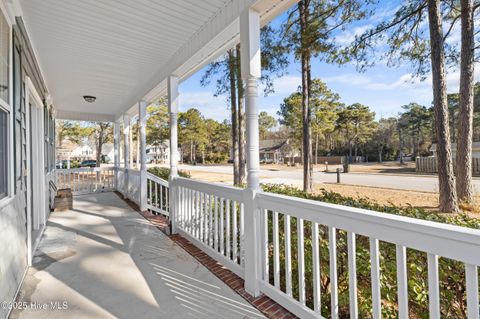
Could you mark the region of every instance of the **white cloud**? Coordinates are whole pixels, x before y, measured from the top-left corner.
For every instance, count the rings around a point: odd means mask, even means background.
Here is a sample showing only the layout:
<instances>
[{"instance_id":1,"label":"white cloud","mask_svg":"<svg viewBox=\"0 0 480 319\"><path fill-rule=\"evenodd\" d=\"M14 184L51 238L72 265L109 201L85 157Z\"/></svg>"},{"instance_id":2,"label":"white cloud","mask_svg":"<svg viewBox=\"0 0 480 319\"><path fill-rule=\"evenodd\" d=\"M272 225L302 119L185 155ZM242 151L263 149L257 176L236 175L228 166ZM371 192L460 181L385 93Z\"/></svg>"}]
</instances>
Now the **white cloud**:
<instances>
[{"instance_id":1,"label":"white cloud","mask_svg":"<svg viewBox=\"0 0 480 319\"><path fill-rule=\"evenodd\" d=\"M394 90L399 89L420 90L431 90L432 77L429 74L423 82L419 78L415 77L410 73L402 74L397 80L389 82L382 82L374 79L374 77L356 73L351 73L349 74L345 74L323 78L324 81L328 83L330 82L356 86L369 90ZM446 78L448 91L451 92L458 90L460 75L460 71L455 71L447 74ZM480 77L480 64L477 64L475 70L474 78L478 80Z\"/></svg>"},{"instance_id":2,"label":"white cloud","mask_svg":"<svg viewBox=\"0 0 480 319\"><path fill-rule=\"evenodd\" d=\"M225 96L215 97L213 96L213 92L207 91L189 91L185 92L181 92L179 100L180 104L180 110L185 111L192 107L197 108L201 111L205 118L212 118L219 121L229 117L229 112L226 98Z\"/></svg>"},{"instance_id":3,"label":"white cloud","mask_svg":"<svg viewBox=\"0 0 480 319\"><path fill-rule=\"evenodd\" d=\"M360 35L362 34L369 29L373 27L373 25L368 24L356 27L347 29L335 37L335 42L343 46L352 43L355 39L355 37Z\"/></svg>"},{"instance_id":4,"label":"white cloud","mask_svg":"<svg viewBox=\"0 0 480 319\"><path fill-rule=\"evenodd\" d=\"M274 79L273 82L274 94L283 95L288 95L297 90L297 89L301 84L301 77L299 76L289 75L285 75L285 76L278 78ZM264 87L262 84L258 91L263 92Z\"/></svg>"}]
</instances>

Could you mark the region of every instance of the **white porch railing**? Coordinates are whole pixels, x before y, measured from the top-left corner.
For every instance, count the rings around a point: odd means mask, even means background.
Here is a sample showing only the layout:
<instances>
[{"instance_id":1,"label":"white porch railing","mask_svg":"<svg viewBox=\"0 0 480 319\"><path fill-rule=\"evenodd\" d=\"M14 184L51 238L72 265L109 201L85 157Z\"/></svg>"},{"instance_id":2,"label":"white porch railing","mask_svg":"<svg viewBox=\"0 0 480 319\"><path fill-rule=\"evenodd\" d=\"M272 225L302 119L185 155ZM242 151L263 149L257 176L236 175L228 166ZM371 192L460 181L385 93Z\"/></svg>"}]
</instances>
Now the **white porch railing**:
<instances>
[{"instance_id":1,"label":"white porch railing","mask_svg":"<svg viewBox=\"0 0 480 319\"><path fill-rule=\"evenodd\" d=\"M159 214L169 216L169 187L168 182L150 173L147 173L147 208L153 212Z\"/></svg>"},{"instance_id":2,"label":"white porch railing","mask_svg":"<svg viewBox=\"0 0 480 319\"><path fill-rule=\"evenodd\" d=\"M129 169L127 170L128 180L127 197L138 205L140 204L140 171L138 170Z\"/></svg>"},{"instance_id":3,"label":"white porch railing","mask_svg":"<svg viewBox=\"0 0 480 319\"><path fill-rule=\"evenodd\" d=\"M214 184L177 177L170 183L147 173L147 208L151 211L169 216L174 219L175 230L213 258L247 281L255 281L262 292L301 318L340 318L342 304L347 306L350 318L359 318L361 302L368 302L360 298L360 289L365 295L365 282L368 282L372 318L381 318L385 304L381 288L387 286L395 287L397 295L393 302L399 318L409 318L409 275L407 260L411 263L412 253L423 256L417 262L426 264L425 274L430 318L440 318L441 293L442 285L439 278L443 268L439 267L439 260L453 260L462 263L465 276L461 284L466 287L466 305L468 318L479 319L478 284L478 266L480 262L480 230L472 229L383 213L262 192L258 192L249 206L259 213L258 225L244 225L245 216L254 212L244 211L248 198L246 190L219 184ZM104 189L104 185L113 187L113 180L106 177L114 173L104 173L100 179L88 169L67 173L57 169L57 180L78 187L84 179L90 185L98 180L103 182L86 188ZM124 188L124 169L118 168L116 185L119 191L127 192L126 196L138 203L140 174L134 170L128 170L128 188ZM253 268L257 269L258 278L245 271L253 267L245 257L249 251L256 251L260 260ZM245 227L251 235L251 229L259 229L258 240L253 248L246 246ZM387 270L394 273L394 279L382 273L386 270L383 250L388 244L393 254ZM348 298L338 290L342 279L348 287ZM80 177L85 171L90 171L88 177ZM367 255L366 260L359 255L360 251Z\"/></svg>"},{"instance_id":4,"label":"white porch railing","mask_svg":"<svg viewBox=\"0 0 480 319\"><path fill-rule=\"evenodd\" d=\"M397 274L395 280L385 284L397 286L397 306L399 318L408 318L409 312L407 257L407 248L424 254L428 269L428 303L430 318L440 318L440 306L439 257L459 261L464 264L468 314L468 318L479 318L477 267L480 263L480 230L472 229L372 211L261 192L256 195L253 206L260 210L260 240L257 247L246 247L244 239L244 227L254 228L256 225L243 225L244 215L252 212L243 212L243 190L222 185L216 185L177 177L171 186L177 195L176 224L177 231L206 253L246 280L253 280L245 272L245 252L251 249L258 251L261 259L259 272L262 278L257 278L261 291L301 318L322 318L322 312L321 279L329 280L328 297L330 301L328 317L339 318L339 263L348 269L349 313L351 318L359 318L359 303L357 287L357 239L360 238L370 252L369 273L371 289L372 318L381 318L383 301L381 291L381 252L380 245L394 245L394 270ZM328 273L321 272L320 262L325 256L320 256L322 245L327 248ZM345 261L338 256L337 248L341 246L346 248ZM306 302L307 289L313 299ZM306 282L313 283L307 288Z\"/></svg>"},{"instance_id":5,"label":"white porch railing","mask_svg":"<svg viewBox=\"0 0 480 319\"><path fill-rule=\"evenodd\" d=\"M177 201L176 230L198 247L213 258L219 261L239 276L244 278L244 221L243 190L238 188L222 185L218 185L177 177L171 187L175 187L175 192L178 196Z\"/></svg>"},{"instance_id":6,"label":"white porch railing","mask_svg":"<svg viewBox=\"0 0 480 319\"><path fill-rule=\"evenodd\" d=\"M74 195L114 190L115 186L115 167L97 167L93 168L86 168L64 169L55 169L55 182L58 189L66 188L70 188Z\"/></svg>"}]
</instances>

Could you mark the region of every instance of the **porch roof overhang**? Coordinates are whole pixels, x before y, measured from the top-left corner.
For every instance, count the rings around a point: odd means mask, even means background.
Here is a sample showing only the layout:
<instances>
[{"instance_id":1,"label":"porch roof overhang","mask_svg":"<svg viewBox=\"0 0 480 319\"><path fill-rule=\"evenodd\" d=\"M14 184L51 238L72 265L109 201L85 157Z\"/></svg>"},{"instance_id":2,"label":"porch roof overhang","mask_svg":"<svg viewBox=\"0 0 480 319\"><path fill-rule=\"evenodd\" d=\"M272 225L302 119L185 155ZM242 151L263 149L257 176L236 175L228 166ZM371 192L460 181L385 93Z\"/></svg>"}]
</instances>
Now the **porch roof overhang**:
<instances>
[{"instance_id":1,"label":"porch roof overhang","mask_svg":"<svg viewBox=\"0 0 480 319\"><path fill-rule=\"evenodd\" d=\"M57 113L57 118L94 121L113 121L125 114L134 115L137 111L136 103L141 99L152 102L166 93L168 76L175 75L182 81L239 42L239 16L246 8L251 7L260 13L262 26L294 4L297 0L205 0L201 1L185 0L170 1L162 0L139 0L134 2L127 0L78 1L72 0L19 0L19 8L35 50L42 73ZM92 104L83 99L84 94L96 96L97 100Z\"/></svg>"}]
</instances>

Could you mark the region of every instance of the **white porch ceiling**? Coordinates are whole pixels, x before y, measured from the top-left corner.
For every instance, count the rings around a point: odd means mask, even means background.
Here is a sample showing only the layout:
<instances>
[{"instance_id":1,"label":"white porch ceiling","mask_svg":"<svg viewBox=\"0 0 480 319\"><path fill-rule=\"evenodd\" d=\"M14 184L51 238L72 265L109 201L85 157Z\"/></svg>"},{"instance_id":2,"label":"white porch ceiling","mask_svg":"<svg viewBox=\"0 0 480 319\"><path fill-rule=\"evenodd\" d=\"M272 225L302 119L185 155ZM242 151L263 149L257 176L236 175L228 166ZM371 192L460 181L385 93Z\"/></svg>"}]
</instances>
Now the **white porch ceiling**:
<instances>
[{"instance_id":1,"label":"white porch ceiling","mask_svg":"<svg viewBox=\"0 0 480 319\"><path fill-rule=\"evenodd\" d=\"M55 107L60 115L65 118L92 120L96 118L104 120L113 119L128 111L141 98L153 99L165 92L165 79L171 73L183 79L237 41L238 31L238 17L245 7L252 5L261 12L265 21L269 20L296 1L290 0L99 0L20 0L23 17ZM82 95L92 95L97 97L96 103L88 103L83 100Z\"/></svg>"}]
</instances>

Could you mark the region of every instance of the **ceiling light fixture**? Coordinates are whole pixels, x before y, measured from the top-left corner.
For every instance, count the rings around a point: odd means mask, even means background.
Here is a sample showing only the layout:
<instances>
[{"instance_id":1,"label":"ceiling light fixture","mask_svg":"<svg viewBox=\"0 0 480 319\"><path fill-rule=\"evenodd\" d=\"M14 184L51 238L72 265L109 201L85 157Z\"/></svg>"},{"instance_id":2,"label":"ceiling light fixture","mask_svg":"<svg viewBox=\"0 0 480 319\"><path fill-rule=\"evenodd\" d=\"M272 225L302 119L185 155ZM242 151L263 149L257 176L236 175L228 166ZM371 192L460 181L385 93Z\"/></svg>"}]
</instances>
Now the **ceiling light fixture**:
<instances>
[{"instance_id":1,"label":"ceiling light fixture","mask_svg":"<svg viewBox=\"0 0 480 319\"><path fill-rule=\"evenodd\" d=\"M96 97L94 96L85 95L84 97L83 95L84 100L89 103L92 103L96 101Z\"/></svg>"}]
</instances>

